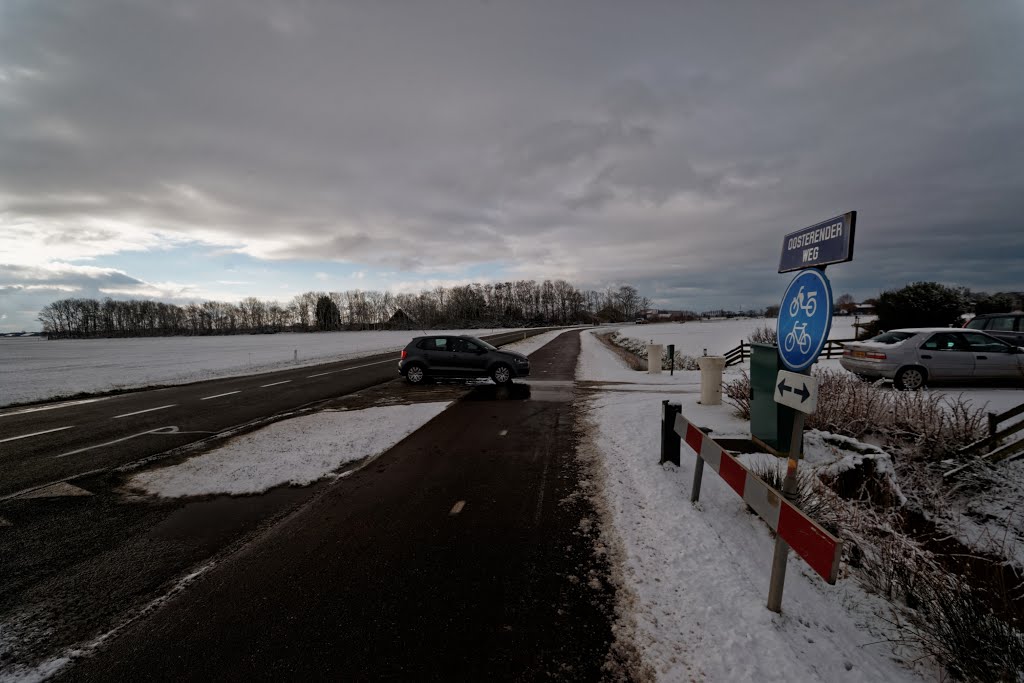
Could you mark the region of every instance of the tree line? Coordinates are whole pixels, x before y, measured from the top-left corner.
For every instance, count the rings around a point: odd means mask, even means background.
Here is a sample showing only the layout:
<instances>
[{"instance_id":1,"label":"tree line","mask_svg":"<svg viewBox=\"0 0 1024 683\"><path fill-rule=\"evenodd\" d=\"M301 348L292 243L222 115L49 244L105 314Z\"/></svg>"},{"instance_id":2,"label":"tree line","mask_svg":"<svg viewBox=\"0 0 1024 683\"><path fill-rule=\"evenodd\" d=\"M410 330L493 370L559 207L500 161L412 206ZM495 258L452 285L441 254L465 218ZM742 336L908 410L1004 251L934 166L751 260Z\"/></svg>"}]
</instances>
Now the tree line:
<instances>
[{"instance_id":1,"label":"tree line","mask_svg":"<svg viewBox=\"0 0 1024 683\"><path fill-rule=\"evenodd\" d=\"M415 294L354 290L339 292L308 291L283 304L250 296L236 303L205 301L180 305L145 299L119 299L65 298L46 305L37 316L49 338L130 337L187 335L192 336L288 331L495 327L514 327L630 320L650 304L632 285L583 292L564 280L518 281L438 287Z\"/></svg>"}]
</instances>

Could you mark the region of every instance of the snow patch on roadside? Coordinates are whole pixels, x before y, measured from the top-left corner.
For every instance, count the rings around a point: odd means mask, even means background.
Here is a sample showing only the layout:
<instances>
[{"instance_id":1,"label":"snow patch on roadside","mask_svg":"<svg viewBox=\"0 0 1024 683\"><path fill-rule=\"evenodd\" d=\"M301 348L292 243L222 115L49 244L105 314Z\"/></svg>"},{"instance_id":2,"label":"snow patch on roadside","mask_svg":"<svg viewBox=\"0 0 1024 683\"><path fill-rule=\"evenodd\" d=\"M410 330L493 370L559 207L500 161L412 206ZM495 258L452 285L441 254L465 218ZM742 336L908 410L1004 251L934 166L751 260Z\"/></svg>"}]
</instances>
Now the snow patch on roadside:
<instances>
[{"instance_id":1,"label":"snow patch on roadside","mask_svg":"<svg viewBox=\"0 0 1024 683\"><path fill-rule=\"evenodd\" d=\"M449 406L450 401L367 408L353 411L326 411L274 423L263 429L237 437L224 446L169 467L143 472L131 478L128 487L167 498L218 494L241 495L261 493L271 488L287 484L305 486L327 476L345 464L381 454L434 418Z\"/></svg>"}]
</instances>

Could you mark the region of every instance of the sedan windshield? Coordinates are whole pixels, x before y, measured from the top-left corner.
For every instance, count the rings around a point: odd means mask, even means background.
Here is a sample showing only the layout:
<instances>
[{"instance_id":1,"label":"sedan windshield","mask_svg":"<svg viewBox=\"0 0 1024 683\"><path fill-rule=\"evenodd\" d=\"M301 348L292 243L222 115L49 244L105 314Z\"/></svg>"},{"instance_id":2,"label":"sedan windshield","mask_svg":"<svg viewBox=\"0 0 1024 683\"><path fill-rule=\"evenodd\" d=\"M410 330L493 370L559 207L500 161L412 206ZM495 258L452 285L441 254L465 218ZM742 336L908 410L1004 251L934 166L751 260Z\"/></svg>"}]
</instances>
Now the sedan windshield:
<instances>
[{"instance_id":1,"label":"sedan windshield","mask_svg":"<svg viewBox=\"0 0 1024 683\"><path fill-rule=\"evenodd\" d=\"M484 341L477 338L471 338L471 342L472 341L477 344L486 349L492 351L497 348Z\"/></svg>"},{"instance_id":2,"label":"sedan windshield","mask_svg":"<svg viewBox=\"0 0 1024 683\"><path fill-rule=\"evenodd\" d=\"M916 335L916 333L910 332L886 332L871 338L868 341L886 344L897 344Z\"/></svg>"}]
</instances>

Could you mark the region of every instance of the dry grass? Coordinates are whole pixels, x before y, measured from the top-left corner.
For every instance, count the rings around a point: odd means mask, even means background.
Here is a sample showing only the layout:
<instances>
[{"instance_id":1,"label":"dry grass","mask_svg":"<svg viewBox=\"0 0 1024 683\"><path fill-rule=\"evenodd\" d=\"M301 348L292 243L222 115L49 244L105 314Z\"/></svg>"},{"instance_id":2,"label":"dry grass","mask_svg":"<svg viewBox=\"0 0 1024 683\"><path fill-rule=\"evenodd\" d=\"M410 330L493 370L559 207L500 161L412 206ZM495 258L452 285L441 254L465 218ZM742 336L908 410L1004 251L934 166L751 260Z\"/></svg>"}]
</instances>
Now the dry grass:
<instances>
[{"instance_id":1,"label":"dry grass","mask_svg":"<svg viewBox=\"0 0 1024 683\"><path fill-rule=\"evenodd\" d=\"M766 325L754 330L748 338L748 341L752 343L759 343L777 345L778 343L777 329L768 325Z\"/></svg>"},{"instance_id":2,"label":"dry grass","mask_svg":"<svg viewBox=\"0 0 1024 683\"><path fill-rule=\"evenodd\" d=\"M816 411L807 417L806 427L860 439L869 435L879 438L888 448L895 448L915 459L937 461L949 458L960 448L982 437L987 424L984 412L961 395L954 397L928 392L903 392L884 390L846 373L825 369L815 373L819 383L819 398ZM750 377L744 370L739 377L724 384L723 391L727 401L735 408L735 414L744 419L750 418Z\"/></svg>"},{"instance_id":3,"label":"dry grass","mask_svg":"<svg viewBox=\"0 0 1024 683\"><path fill-rule=\"evenodd\" d=\"M736 379L723 383L723 393L726 401L735 408L735 414L743 419L750 419L750 398L751 394L750 379L746 370L742 370L740 376Z\"/></svg>"}]
</instances>

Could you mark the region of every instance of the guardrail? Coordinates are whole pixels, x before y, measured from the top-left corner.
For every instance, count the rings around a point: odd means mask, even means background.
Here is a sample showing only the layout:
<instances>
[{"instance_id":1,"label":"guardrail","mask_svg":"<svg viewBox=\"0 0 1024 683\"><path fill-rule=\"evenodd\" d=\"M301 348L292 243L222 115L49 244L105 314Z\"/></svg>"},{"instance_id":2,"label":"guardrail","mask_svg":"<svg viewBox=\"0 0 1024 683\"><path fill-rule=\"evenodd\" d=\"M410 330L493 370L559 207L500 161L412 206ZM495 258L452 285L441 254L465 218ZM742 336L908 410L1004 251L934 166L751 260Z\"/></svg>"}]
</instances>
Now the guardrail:
<instances>
[{"instance_id":1,"label":"guardrail","mask_svg":"<svg viewBox=\"0 0 1024 683\"><path fill-rule=\"evenodd\" d=\"M742 340L739 345L731 349L723 354L726 359L726 366L737 365L749 359L751 355L751 344ZM835 340L831 339L826 341L819 357L827 359L842 357L844 343L856 341L853 339L843 339Z\"/></svg>"}]
</instances>

